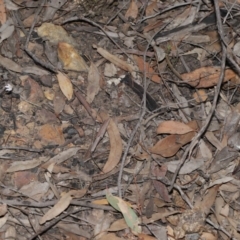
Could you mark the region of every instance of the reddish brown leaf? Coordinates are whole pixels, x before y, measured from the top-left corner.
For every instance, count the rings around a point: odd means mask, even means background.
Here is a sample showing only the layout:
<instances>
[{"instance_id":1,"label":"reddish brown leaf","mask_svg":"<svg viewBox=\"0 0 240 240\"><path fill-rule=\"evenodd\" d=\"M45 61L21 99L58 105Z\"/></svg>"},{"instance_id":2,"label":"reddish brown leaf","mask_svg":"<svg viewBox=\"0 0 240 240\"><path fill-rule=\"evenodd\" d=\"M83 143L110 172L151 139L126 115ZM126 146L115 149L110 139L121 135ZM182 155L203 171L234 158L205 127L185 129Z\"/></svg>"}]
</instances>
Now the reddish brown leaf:
<instances>
[{"instance_id":1,"label":"reddish brown leaf","mask_svg":"<svg viewBox=\"0 0 240 240\"><path fill-rule=\"evenodd\" d=\"M43 141L47 143L58 144L60 145L64 143L65 140L64 139L61 127L56 125L46 124L42 126L41 126L39 130L38 134L42 139Z\"/></svg>"},{"instance_id":2,"label":"reddish brown leaf","mask_svg":"<svg viewBox=\"0 0 240 240\"><path fill-rule=\"evenodd\" d=\"M139 69L139 71L144 72L146 71L146 76L154 82L159 83L161 82L161 79L158 74L154 71L152 67L151 68L147 62L145 64L145 70L144 67L144 62L142 57L139 57L135 55L133 57L137 64Z\"/></svg>"},{"instance_id":3,"label":"reddish brown leaf","mask_svg":"<svg viewBox=\"0 0 240 240\"><path fill-rule=\"evenodd\" d=\"M102 171L104 172L102 173L106 173L112 170L119 162L121 158L123 146L122 145L122 140L117 126L115 122L111 119L110 120L107 128L108 136L109 134L110 146L110 151L107 162L106 163ZM101 113L99 114L103 120L103 121L108 119L109 118L108 115L103 112L99 112Z\"/></svg>"},{"instance_id":4,"label":"reddish brown leaf","mask_svg":"<svg viewBox=\"0 0 240 240\"><path fill-rule=\"evenodd\" d=\"M164 184L157 180L153 180L153 184L156 190L160 195L164 201L169 202L171 202L170 196L169 196L167 187ZM158 177L163 177L165 176L167 171L167 167L163 165L164 166L158 167L160 166L151 166L153 167L152 172L153 176Z\"/></svg>"},{"instance_id":5,"label":"reddish brown leaf","mask_svg":"<svg viewBox=\"0 0 240 240\"><path fill-rule=\"evenodd\" d=\"M176 135L170 135L158 141L153 147L149 148L149 151L152 153L161 155L164 157L170 157L175 155L181 147L183 145L179 143L177 143L177 140L178 136Z\"/></svg>"},{"instance_id":6,"label":"reddish brown leaf","mask_svg":"<svg viewBox=\"0 0 240 240\"><path fill-rule=\"evenodd\" d=\"M161 123L160 123L157 129L157 133L160 134L166 133L173 134L184 134L193 131L193 129L187 125L181 122L175 121L165 121Z\"/></svg>"},{"instance_id":7,"label":"reddish brown leaf","mask_svg":"<svg viewBox=\"0 0 240 240\"><path fill-rule=\"evenodd\" d=\"M0 21L2 26L6 21L7 17L6 12L4 0L0 0Z\"/></svg>"},{"instance_id":8,"label":"reddish brown leaf","mask_svg":"<svg viewBox=\"0 0 240 240\"><path fill-rule=\"evenodd\" d=\"M214 86L218 83L221 71L221 68L219 67L203 67L198 69L197 69L189 73L182 74L182 79L190 85L196 88L206 88ZM224 82L228 81L234 77L236 76L235 72L229 69L228 68L225 72Z\"/></svg>"},{"instance_id":9,"label":"reddish brown leaf","mask_svg":"<svg viewBox=\"0 0 240 240\"><path fill-rule=\"evenodd\" d=\"M25 89L28 89L27 96L26 96L28 101L35 103L38 103L44 99L44 95L42 89L38 83L34 80L32 78L28 77L25 81L24 84Z\"/></svg>"}]
</instances>

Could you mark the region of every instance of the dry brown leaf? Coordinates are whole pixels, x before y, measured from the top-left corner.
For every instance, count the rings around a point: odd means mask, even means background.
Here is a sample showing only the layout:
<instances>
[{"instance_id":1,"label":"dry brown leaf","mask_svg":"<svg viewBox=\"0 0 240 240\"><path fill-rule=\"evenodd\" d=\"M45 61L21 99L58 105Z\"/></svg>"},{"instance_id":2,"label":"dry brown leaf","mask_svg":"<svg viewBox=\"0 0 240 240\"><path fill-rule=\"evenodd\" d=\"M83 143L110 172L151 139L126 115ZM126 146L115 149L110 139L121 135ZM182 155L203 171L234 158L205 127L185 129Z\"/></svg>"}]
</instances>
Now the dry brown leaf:
<instances>
[{"instance_id":1,"label":"dry brown leaf","mask_svg":"<svg viewBox=\"0 0 240 240\"><path fill-rule=\"evenodd\" d=\"M132 0L126 13L125 16L128 20L128 18L136 19L138 15L138 7L136 3L136 0Z\"/></svg>"},{"instance_id":2,"label":"dry brown leaf","mask_svg":"<svg viewBox=\"0 0 240 240\"><path fill-rule=\"evenodd\" d=\"M196 88L206 88L214 86L218 83L221 71L221 68L219 67L203 67L198 69L197 69L189 73L182 74L182 79L190 85ZM229 69L228 68L225 72L224 82L228 81L234 77L236 76L235 72Z\"/></svg>"},{"instance_id":3,"label":"dry brown leaf","mask_svg":"<svg viewBox=\"0 0 240 240\"><path fill-rule=\"evenodd\" d=\"M153 147L149 148L149 151L154 154L158 154L163 156L164 157L170 157L175 155L181 147L183 145L177 142L178 136L176 135L170 135L158 141Z\"/></svg>"},{"instance_id":4,"label":"dry brown leaf","mask_svg":"<svg viewBox=\"0 0 240 240\"><path fill-rule=\"evenodd\" d=\"M158 12L158 5L157 1L152 1L152 2L148 4L148 7L147 5L145 12L147 13L144 15L149 16L150 16L156 13L157 10ZM156 19L153 20L156 21Z\"/></svg>"},{"instance_id":5,"label":"dry brown leaf","mask_svg":"<svg viewBox=\"0 0 240 240\"><path fill-rule=\"evenodd\" d=\"M47 211L44 215L39 221L40 224L44 224L45 222L54 218L60 214L69 206L72 199L71 192L71 191L67 193L63 193L61 198L60 199L51 209Z\"/></svg>"},{"instance_id":6,"label":"dry brown leaf","mask_svg":"<svg viewBox=\"0 0 240 240\"><path fill-rule=\"evenodd\" d=\"M30 160L22 161L18 161L12 162L10 166L7 170L6 172L13 172L25 170L34 168L38 166L44 162L47 161L48 158L44 157L40 157L39 159Z\"/></svg>"},{"instance_id":7,"label":"dry brown leaf","mask_svg":"<svg viewBox=\"0 0 240 240\"><path fill-rule=\"evenodd\" d=\"M81 229L78 224L70 223L66 223L60 222L56 224L56 227L60 228L62 230L66 231L64 235L66 239L71 240L84 240L91 239L91 235L92 235L89 231Z\"/></svg>"},{"instance_id":8,"label":"dry brown leaf","mask_svg":"<svg viewBox=\"0 0 240 240\"><path fill-rule=\"evenodd\" d=\"M39 128L38 134L44 142L54 144L58 144L60 145L64 143L65 141L62 131L61 127L56 125L50 124L45 124Z\"/></svg>"},{"instance_id":9,"label":"dry brown leaf","mask_svg":"<svg viewBox=\"0 0 240 240\"><path fill-rule=\"evenodd\" d=\"M171 202L171 200L166 185L161 182L157 180L153 180L153 185L158 193L159 193L160 197L166 202ZM157 166L152 166L152 175L155 177L165 177L167 170L168 170L167 167L163 165L160 168L157 164Z\"/></svg>"},{"instance_id":10,"label":"dry brown leaf","mask_svg":"<svg viewBox=\"0 0 240 240\"><path fill-rule=\"evenodd\" d=\"M205 213L207 215L209 212L211 208L215 201L220 185L216 185L211 188L207 190L209 191L207 193L203 198L201 202L196 202L194 207L201 209L201 211Z\"/></svg>"},{"instance_id":11,"label":"dry brown leaf","mask_svg":"<svg viewBox=\"0 0 240 240\"><path fill-rule=\"evenodd\" d=\"M126 71L132 72L134 71L134 67L130 64L125 61L124 61L108 52L108 51L100 47L98 47L94 45L94 47L98 48L97 49L97 52L109 61L111 62L120 68Z\"/></svg>"},{"instance_id":12,"label":"dry brown leaf","mask_svg":"<svg viewBox=\"0 0 240 240\"><path fill-rule=\"evenodd\" d=\"M62 92L58 91L60 92L55 93L55 95L53 101L54 112L56 115L57 116L62 112L66 104L65 102L65 98Z\"/></svg>"},{"instance_id":13,"label":"dry brown leaf","mask_svg":"<svg viewBox=\"0 0 240 240\"><path fill-rule=\"evenodd\" d=\"M80 150L80 147L72 147L74 148L69 148L66 150L61 152L47 161L48 162L44 163L41 167L47 169L49 165L54 163L55 164L60 164L73 156L77 154L76 153Z\"/></svg>"},{"instance_id":14,"label":"dry brown leaf","mask_svg":"<svg viewBox=\"0 0 240 240\"><path fill-rule=\"evenodd\" d=\"M206 232L203 232L201 235L201 239L210 240L216 240L219 238L216 236L214 236L214 234Z\"/></svg>"},{"instance_id":15,"label":"dry brown leaf","mask_svg":"<svg viewBox=\"0 0 240 240\"><path fill-rule=\"evenodd\" d=\"M118 237L113 233L109 233L105 235L100 238L99 240L123 240L126 238L122 238Z\"/></svg>"},{"instance_id":16,"label":"dry brown leaf","mask_svg":"<svg viewBox=\"0 0 240 240\"><path fill-rule=\"evenodd\" d=\"M27 185L33 181L37 181L38 179L38 174L37 172L29 171L24 170L24 171L13 172L15 173L12 176L12 180L14 184L14 186L18 189L24 186L25 185Z\"/></svg>"},{"instance_id":17,"label":"dry brown leaf","mask_svg":"<svg viewBox=\"0 0 240 240\"><path fill-rule=\"evenodd\" d=\"M157 240L157 238L147 235L143 233L139 234L138 233L138 237L142 240Z\"/></svg>"},{"instance_id":18,"label":"dry brown leaf","mask_svg":"<svg viewBox=\"0 0 240 240\"><path fill-rule=\"evenodd\" d=\"M15 227L14 226L10 226L9 228L8 226L4 233L4 237L2 238L7 239L17 239L17 232Z\"/></svg>"},{"instance_id":19,"label":"dry brown leaf","mask_svg":"<svg viewBox=\"0 0 240 240\"><path fill-rule=\"evenodd\" d=\"M146 72L146 76L154 82L159 83L161 82L161 78L159 76L147 62L145 64L145 70L144 67L144 63L143 58L135 55L133 57L136 62L137 65L139 69L139 71L144 72Z\"/></svg>"},{"instance_id":20,"label":"dry brown leaf","mask_svg":"<svg viewBox=\"0 0 240 240\"><path fill-rule=\"evenodd\" d=\"M77 51L73 46L69 44L64 42L60 42L58 45L58 56L60 60L63 64L64 65L64 69L69 70L77 71L82 72L86 72L88 71L88 67L86 63L83 58L79 55Z\"/></svg>"},{"instance_id":21,"label":"dry brown leaf","mask_svg":"<svg viewBox=\"0 0 240 240\"><path fill-rule=\"evenodd\" d=\"M201 90L197 90L193 95L193 96L197 103L198 101L198 103L205 102L207 100L208 96L205 90L203 89L199 89Z\"/></svg>"},{"instance_id":22,"label":"dry brown leaf","mask_svg":"<svg viewBox=\"0 0 240 240\"><path fill-rule=\"evenodd\" d=\"M29 90L25 92L27 93L26 94L27 100L33 103L35 103L37 104L44 99L44 94L41 87L35 80L30 77L28 77L24 82L24 88Z\"/></svg>"},{"instance_id":23,"label":"dry brown leaf","mask_svg":"<svg viewBox=\"0 0 240 240\"><path fill-rule=\"evenodd\" d=\"M6 21L7 19L5 5L4 0L0 0L0 21L2 26Z\"/></svg>"},{"instance_id":24,"label":"dry brown leaf","mask_svg":"<svg viewBox=\"0 0 240 240\"><path fill-rule=\"evenodd\" d=\"M107 128L107 132L109 136L110 144L110 152L108 158L108 159L102 170L103 173L106 173L112 170L119 162L121 158L123 146L122 145L122 140L120 134L120 133L116 124L111 118L110 120ZM101 120L104 121L108 120L109 118L108 114L102 111L98 115Z\"/></svg>"},{"instance_id":25,"label":"dry brown leaf","mask_svg":"<svg viewBox=\"0 0 240 240\"><path fill-rule=\"evenodd\" d=\"M0 218L0 228L2 228L4 226L8 219L8 214L4 215L6 216Z\"/></svg>"},{"instance_id":26,"label":"dry brown leaf","mask_svg":"<svg viewBox=\"0 0 240 240\"><path fill-rule=\"evenodd\" d=\"M20 66L16 63L10 59L6 58L1 55L0 56L0 65L1 65L5 68L12 71L20 73L22 72L22 67Z\"/></svg>"},{"instance_id":27,"label":"dry brown leaf","mask_svg":"<svg viewBox=\"0 0 240 240\"><path fill-rule=\"evenodd\" d=\"M1 217L5 215L7 212L7 204L3 203L5 204L0 204L0 215Z\"/></svg>"},{"instance_id":28,"label":"dry brown leaf","mask_svg":"<svg viewBox=\"0 0 240 240\"><path fill-rule=\"evenodd\" d=\"M73 88L71 80L65 75L63 73L59 72L58 71L57 77L60 88L62 92L68 100L72 100L71 99L73 95Z\"/></svg>"},{"instance_id":29,"label":"dry brown leaf","mask_svg":"<svg viewBox=\"0 0 240 240\"><path fill-rule=\"evenodd\" d=\"M100 81L101 77L97 67L94 63L91 63L91 64L88 75L88 79L87 94L86 100L91 104L95 97L98 93L100 89Z\"/></svg>"},{"instance_id":30,"label":"dry brown leaf","mask_svg":"<svg viewBox=\"0 0 240 240\"><path fill-rule=\"evenodd\" d=\"M74 39L74 38L71 37L62 26L51 24L53 23L46 23L46 22L42 24L37 30L38 35L45 40L47 40L51 43L55 45L56 45L60 42L64 42L75 46L79 46L78 45Z\"/></svg>"},{"instance_id":31,"label":"dry brown leaf","mask_svg":"<svg viewBox=\"0 0 240 240\"><path fill-rule=\"evenodd\" d=\"M160 134L184 134L189 132L194 131L193 129L184 123L177 121L165 121L160 123L157 129L157 133Z\"/></svg>"},{"instance_id":32,"label":"dry brown leaf","mask_svg":"<svg viewBox=\"0 0 240 240\"><path fill-rule=\"evenodd\" d=\"M107 205L110 203L106 200L108 199L100 199L92 201L93 204L106 205Z\"/></svg>"},{"instance_id":33,"label":"dry brown leaf","mask_svg":"<svg viewBox=\"0 0 240 240\"><path fill-rule=\"evenodd\" d=\"M196 132L198 128L197 123L196 121L191 121L187 123L188 126L194 130L194 132L190 132L180 135L176 135L176 134L168 136L158 141L153 147L149 148L149 151L155 154L158 154L164 157L170 157L175 155L181 147L190 142L191 140L195 135L195 130Z\"/></svg>"},{"instance_id":34,"label":"dry brown leaf","mask_svg":"<svg viewBox=\"0 0 240 240\"><path fill-rule=\"evenodd\" d=\"M26 185L25 185L20 188L20 192L26 196L28 196L35 199L35 200L39 201L42 196L49 190L49 184L47 182L41 183L37 181L33 181Z\"/></svg>"}]
</instances>

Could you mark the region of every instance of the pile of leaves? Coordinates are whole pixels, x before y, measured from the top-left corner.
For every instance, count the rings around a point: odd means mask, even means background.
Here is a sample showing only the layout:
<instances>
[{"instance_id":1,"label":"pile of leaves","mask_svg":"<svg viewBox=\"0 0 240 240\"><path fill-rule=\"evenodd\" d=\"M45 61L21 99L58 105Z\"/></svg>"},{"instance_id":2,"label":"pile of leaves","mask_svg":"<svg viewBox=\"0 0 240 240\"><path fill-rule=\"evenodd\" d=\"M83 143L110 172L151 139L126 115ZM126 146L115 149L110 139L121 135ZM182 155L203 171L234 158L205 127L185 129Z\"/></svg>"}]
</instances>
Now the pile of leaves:
<instances>
[{"instance_id":1,"label":"pile of leaves","mask_svg":"<svg viewBox=\"0 0 240 240\"><path fill-rule=\"evenodd\" d=\"M240 133L239 129L240 113L239 99L240 69L238 1L182 1L162 2L154 0L142 1L133 0L127 1L100 0L84 1L52 0L31 1L21 0L0 0L0 76L0 135L1 139L0 156L0 239L76 239L117 240L121 239L148 240L202 239L206 240L229 239L240 239L240 197L239 193L240 175Z\"/></svg>"}]
</instances>

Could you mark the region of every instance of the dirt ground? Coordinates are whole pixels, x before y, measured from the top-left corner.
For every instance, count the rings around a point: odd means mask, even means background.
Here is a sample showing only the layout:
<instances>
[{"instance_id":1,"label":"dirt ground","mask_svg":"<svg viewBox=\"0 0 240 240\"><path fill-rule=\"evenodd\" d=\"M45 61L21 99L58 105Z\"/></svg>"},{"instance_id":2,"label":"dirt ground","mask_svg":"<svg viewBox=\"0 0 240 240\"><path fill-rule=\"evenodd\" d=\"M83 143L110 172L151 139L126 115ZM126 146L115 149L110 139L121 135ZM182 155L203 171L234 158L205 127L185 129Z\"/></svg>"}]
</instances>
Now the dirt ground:
<instances>
[{"instance_id":1,"label":"dirt ground","mask_svg":"<svg viewBox=\"0 0 240 240\"><path fill-rule=\"evenodd\" d=\"M0 107L0 239L117 240L123 239L136 240L175 240L179 239L196 240L240 239L240 160L239 156L240 144L240 86L239 1L214 1L102 0L40 0L0 0Z\"/></svg>"}]
</instances>

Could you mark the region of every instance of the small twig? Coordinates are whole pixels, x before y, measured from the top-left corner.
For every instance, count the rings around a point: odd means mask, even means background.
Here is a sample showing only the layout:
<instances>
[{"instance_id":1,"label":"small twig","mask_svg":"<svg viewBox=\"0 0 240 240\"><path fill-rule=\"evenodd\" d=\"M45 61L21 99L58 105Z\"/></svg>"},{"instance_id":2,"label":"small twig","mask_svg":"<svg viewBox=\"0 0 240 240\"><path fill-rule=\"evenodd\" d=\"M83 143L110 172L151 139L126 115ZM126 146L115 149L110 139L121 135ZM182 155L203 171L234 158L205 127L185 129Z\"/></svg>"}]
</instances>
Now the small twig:
<instances>
[{"instance_id":1,"label":"small twig","mask_svg":"<svg viewBox=\"0 0 240 240\"><path fill-rule=\"evenodd\" d=\"M181 75L180 74L173 66L170 61L168 54L166 54L166 60L169 67L176 76L181 80L183 80Z\"/></svg>"},{"instance_id":2,"label":"small twig","mask_svg":"<svg viewBox=\"0 0 240 240\"><path fill-rule=\"evenodd\" d=\"M91 147L91 153L94 152L96 147L100 141L104 136L107 129L108 125L110 121L110 117L109 119L105 120L101 126L98 132L94 142Z\"/></svg>"},{"instance_id":3,"label":"small twig","mask_svg":"<svg viewBox=\"0 0 240 240\"><path fill-rule=\"evenodd\" d=\"M74 91L74 93L77 98L81 103L84 107L88 113L92 118L95 122L96 121L96 117L93 116L92 110L90 106L90 105L83 96L80 92L81 91Z\"/></svg>"},{"instance_id":4,"label":"small twig","mask_svg":"<svg viewBox=\"0 0 240 240\"><path fill-rule=\"evenodd\" d=\"M55 205L58 201L59 200L55 200L43 202L37 202L23 201L9 200L1 199L0 197L0 202L3 203L14 206L25 206L39 208L43 208ZM82 201L72 200L70 204L72 205L85 207L99 209L110 211L116 211L113 207L100 205L91 203L86 201Z\"/></svg>"},{"instance_id":5,"label":"small twig","mask_svg":"<svg viewBox=\"0 0 240 240\"><path fill-rule=\"evenodd\" d=\"M11 150L20 150L32 152L38 152L39 153L43 151L43 149L33 149L25 147L20 147L6 146L0 146L0 150L8 149Z\"/></svg>"}]
</instances>

